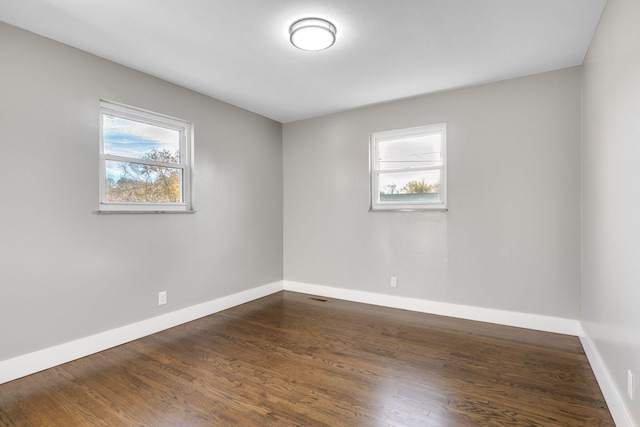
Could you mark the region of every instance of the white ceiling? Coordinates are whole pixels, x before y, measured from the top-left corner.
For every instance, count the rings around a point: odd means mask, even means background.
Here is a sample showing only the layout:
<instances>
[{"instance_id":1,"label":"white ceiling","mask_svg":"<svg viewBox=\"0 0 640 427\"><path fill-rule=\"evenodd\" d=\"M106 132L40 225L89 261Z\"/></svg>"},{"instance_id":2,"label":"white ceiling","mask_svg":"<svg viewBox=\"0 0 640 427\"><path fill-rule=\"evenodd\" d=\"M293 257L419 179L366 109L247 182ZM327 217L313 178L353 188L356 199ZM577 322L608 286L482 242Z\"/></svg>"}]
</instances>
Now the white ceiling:
<instances>
[{"instance_id":1,"label":"white ceiling","mask_svg":"<svg viewBox=\"0 0 640 427\"><path fill-rule=\"evenodd\" d=\"M0 0L0 20L238 106L284 123L345 110L365 105L574 66L582 63L606 0L194 0ZM305 17L319 17L332 21L337 28L337 42L329 50L308 53L297 49L288 42L288 28L294 21Z\"/></svg>"}]
</instances>

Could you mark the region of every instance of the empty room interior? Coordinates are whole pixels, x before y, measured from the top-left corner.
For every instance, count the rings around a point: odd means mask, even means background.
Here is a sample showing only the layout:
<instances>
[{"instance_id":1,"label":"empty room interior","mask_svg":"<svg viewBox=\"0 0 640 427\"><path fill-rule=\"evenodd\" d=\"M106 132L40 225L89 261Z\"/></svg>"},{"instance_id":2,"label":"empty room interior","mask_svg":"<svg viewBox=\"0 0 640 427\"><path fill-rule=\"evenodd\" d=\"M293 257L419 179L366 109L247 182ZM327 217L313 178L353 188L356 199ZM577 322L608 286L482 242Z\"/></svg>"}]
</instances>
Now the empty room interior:
<instances>
[{"instance_id":1,"label":"empty room interior","mask_svg":"<svg viewBox=\"0 0 640 427\"><path fill-rule=\"evenodd\" d=\"M0 426L146 425L447 426L640 426L640 199L640 3L634 0L285 0L272 2L253 0L96 0L0 0L0 125L3 159L0 262Z\"/></svg>"}]
</instances>

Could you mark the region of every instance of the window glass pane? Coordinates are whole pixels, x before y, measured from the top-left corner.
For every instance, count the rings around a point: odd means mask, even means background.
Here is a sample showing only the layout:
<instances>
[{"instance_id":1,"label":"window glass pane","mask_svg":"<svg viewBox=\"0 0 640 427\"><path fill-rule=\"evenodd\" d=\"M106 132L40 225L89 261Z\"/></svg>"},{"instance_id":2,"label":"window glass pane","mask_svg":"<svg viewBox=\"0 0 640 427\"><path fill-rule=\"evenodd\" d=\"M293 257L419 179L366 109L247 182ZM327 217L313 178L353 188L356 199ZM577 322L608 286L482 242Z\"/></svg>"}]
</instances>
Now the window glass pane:
<instances>
[{"instance_id":1,"label":"window glass pane","mask_svg":"<svg viewBox=\"0 0 640 427\"><path fill-rule=\"evenodd\" d=\"M413 137L403 137L400 139L380 141L378 150L379 158L379 169L382 170L435 166L441 164L441 135L437 132L436 134L420 135Z\"/></svg>"},{"instance_id":2,"label":"window glass pane","mask_svg":"<svg viewBox=\"0 0 640 427\"><path fill-rule=\"evenodd\" d=\"M111 161L106 160L105 201L110 202L166 203L178 203L182 201L180 192L182 177L182 169L176 168L144 165L135 163Z\"/></svg>"},{"instance_id":3,"label":"window glass pane","mask_svg":"<svg viewBox=\"0 0 640 427\"><path fill-rule=\"evenodd\" d=\"M179 131L110 115L103 113L103 135L104 153L138 159L143 159L169 163L180 163L180 135Z\"/></svg>"},{"instance_id":4,"label":"window glass pane","mask_svg":"<svg viewBox=\"0 0 640 427\"><path fill-rule=\"evenodd\" d=\"M379 175L379 202L395 202L400 203L440 201L440 189L441 175L440 170L429 170L431 171L391 173L383 173Z\"/></svg>"}]
</instances>

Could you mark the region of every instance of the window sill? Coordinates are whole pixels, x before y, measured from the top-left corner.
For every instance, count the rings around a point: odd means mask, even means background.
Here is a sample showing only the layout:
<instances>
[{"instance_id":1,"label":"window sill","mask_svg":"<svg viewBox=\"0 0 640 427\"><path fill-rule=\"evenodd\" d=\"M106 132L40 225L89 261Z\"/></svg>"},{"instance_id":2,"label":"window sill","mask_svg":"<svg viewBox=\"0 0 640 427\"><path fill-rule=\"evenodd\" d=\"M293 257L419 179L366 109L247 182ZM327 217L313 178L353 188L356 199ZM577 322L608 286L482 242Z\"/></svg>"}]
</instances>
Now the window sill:
<instances>
[{"instance_id":1,"label":"window sill","mask_svg":"<svg viewBox=\"0 0 640 427\"><path fill-rule=\"evenodd\" d=\"M423 207L400 207L396 208L392 207L385 208L369 208L369 212L426 212L439 212L446 213L449 209L445 207L431 207L427 208Z\"/></svg>"},{"instance_id":2,"label":"window sill","mask_svg":"<svg viewBox=\"0 0 640 427\"><path fill-rule=\"evenodd\" d=\"M95 211L92 213L101 215L105 214L109 215L114 214L194 214L198 211L194 210L134 210L103 210L101 211Z\"/></svg>"}]
</instances>

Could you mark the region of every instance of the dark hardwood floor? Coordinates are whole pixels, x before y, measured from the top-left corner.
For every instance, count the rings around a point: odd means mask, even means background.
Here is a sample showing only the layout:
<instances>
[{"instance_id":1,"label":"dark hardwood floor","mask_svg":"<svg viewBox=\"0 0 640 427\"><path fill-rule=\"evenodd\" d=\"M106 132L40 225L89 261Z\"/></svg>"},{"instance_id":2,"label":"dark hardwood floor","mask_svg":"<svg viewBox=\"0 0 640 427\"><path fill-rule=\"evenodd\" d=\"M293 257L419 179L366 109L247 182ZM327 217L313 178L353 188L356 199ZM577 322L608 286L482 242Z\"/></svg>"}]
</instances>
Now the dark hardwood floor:
<instances>
[{"instance_id":1,"label":"dark hardwood floor","mask_svg":"<svg viewBox=\"0 0 640 427\"><path fill-rule=\"evenodd\" d=\"M371 426L614 426L613 422L578 338L335 300L322 302L297 293L281 292L187 324L5 384L0 385L0 426Z\"/></svg>"}]
</instances>

